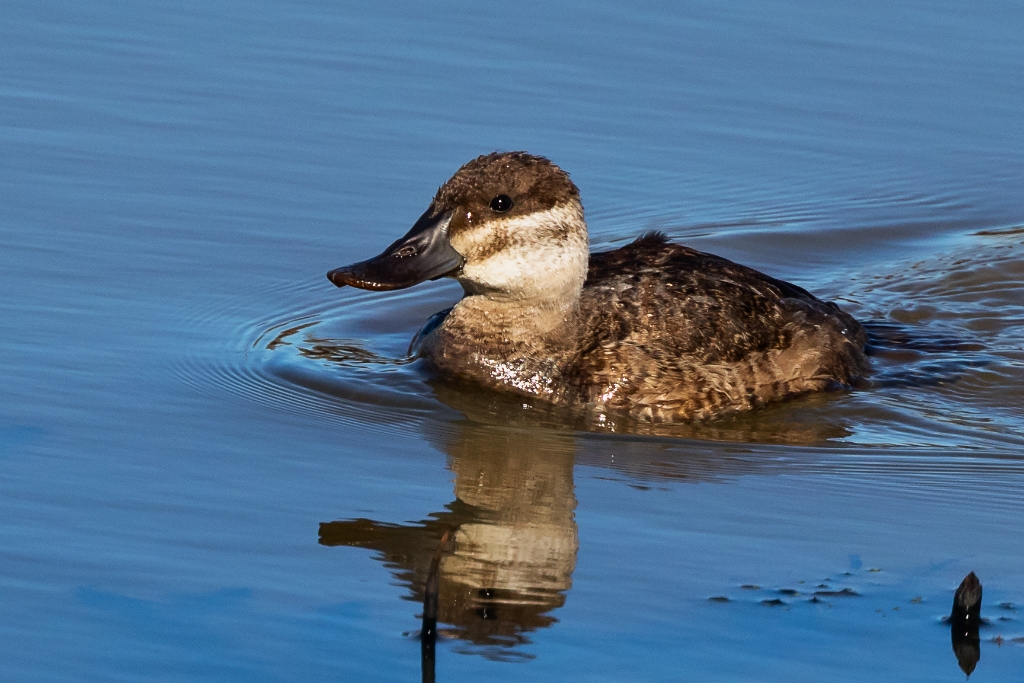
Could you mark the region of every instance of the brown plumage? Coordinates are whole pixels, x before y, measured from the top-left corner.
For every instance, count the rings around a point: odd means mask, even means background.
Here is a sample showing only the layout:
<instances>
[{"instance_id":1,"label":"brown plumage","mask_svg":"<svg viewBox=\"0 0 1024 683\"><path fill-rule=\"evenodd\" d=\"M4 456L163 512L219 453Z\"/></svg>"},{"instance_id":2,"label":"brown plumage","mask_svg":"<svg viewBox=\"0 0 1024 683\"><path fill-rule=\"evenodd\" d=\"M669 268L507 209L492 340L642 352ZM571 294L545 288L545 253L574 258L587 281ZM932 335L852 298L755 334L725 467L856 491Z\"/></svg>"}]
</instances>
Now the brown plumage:
<instances>
[{"instance_id":1,"label":"brown plumage","mask_svg":"<svg viewBox=\"0 0 1024 683\"><path fill-rule=\"evenodd\" d=\"M654 232L616 251L593 254L581 298L582 332L574 360L567 369L566 381L579 387L576 400L601 402L611 408L624 410L644 420L667 421L680 418L702 418L744 410L811 391L848 386L865 368L863 349L867 338L861 325L834 305L821 302L803 289L719 257L667 242L664 236Z\"/></svg>"},{"instance_id":2,"label":"brown plumage","mask_svg":"<svg viewBox=\"0 0 1024 683\"><path fill-rule=\"evenodd\" d=\"M466 164L440 190L415 229L378 258L331 272L334 283L388 289L387 268L401 266L405 285L410 265L421 257L431 278L438 262L462 283L467 295L445 316L428 324L419 341L420 354L441 373L558 404L651 421L674 421L718 417L813 391L847 387L866 370L864 330L851 316L796 286L719 257L668 242L662 234L651 233L620 249L588 255L586 228L577 188L563 171L545 159L520 152L485 155ZM430 235L429 249L422 247L425 233Z\"/></svg>"}]
</instances>

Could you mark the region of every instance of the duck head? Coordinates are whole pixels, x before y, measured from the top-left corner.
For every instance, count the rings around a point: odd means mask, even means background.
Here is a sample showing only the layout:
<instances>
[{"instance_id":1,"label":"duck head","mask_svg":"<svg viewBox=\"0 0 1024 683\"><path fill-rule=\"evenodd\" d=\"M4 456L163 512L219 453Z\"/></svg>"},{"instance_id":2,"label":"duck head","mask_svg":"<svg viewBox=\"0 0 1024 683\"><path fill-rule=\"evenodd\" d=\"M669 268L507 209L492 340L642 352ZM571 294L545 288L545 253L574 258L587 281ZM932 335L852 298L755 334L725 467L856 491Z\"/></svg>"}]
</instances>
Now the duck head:
<instances>
[{"instance_id":1,"label":"duck head","mask_svg":"<svg viewBox=\"0 0 1024 683\"><path fill-rule=\"evenodd\" d=\"M430 205L408 233L376 257L328 272L329 281L340 287L345 285L372 290L402 289L424 281L447 277L456 277L469 295L483 295L497 299L531 299L578 294L585 280L589 256L587 231L578 190L567 174L546 158L520 152L484 154L464 165L438 191Z\"/></svg>"}]
</instances>

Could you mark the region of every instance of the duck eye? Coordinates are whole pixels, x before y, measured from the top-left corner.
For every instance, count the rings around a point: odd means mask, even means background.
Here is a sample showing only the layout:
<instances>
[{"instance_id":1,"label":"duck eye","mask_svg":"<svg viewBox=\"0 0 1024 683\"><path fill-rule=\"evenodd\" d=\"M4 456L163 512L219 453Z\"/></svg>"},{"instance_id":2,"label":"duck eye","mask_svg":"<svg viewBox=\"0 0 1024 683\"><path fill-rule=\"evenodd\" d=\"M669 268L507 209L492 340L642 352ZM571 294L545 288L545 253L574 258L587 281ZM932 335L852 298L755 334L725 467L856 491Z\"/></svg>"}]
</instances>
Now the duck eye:
<instances>
[{"instance_id":1,"label":"duck eye","mask_svg":"<svg viewBox=\"0 0 1024 683\"><path fill-rule=\"evenodd\" d=\"M512 208L513 202L507 195L502 194L495 197L490 203L490 207L493 211L503 213L508 211Z\"/></svg>"}]
</instances>

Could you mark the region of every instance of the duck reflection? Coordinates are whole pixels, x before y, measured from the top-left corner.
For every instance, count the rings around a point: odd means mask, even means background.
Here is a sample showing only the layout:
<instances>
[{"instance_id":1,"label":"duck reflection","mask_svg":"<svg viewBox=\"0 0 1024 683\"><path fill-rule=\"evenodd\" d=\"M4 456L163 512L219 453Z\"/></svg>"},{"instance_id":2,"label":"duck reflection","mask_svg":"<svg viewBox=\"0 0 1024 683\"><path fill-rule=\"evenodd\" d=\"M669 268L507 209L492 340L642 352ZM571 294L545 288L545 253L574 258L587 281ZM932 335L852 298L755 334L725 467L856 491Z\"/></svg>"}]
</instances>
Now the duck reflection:
<instances>
[{"instance_id":1,"label":"duck reflection","mask_svg":"<svg viewBox=\"0 0 1024 683\"><path fill-rule=\"evenodd\" d=\"M441 632L482 647L482 654L498 658L514 656L511 649L529 641L527 634L557 621L551 613L564 604L576 563L578 536L574 517L573 440L553 433L533 433L462 421L443 445L448 455L448 467L454 474L454 500L443 509L418 522L398 526L364 518L320 524L320 544L373 548L399 581L409 587L409 599L422 603L432 558L446 532L451 533L437 571L437 621L451 626Z\"/></svg>"},{"instance_id":2,"label":"duck reflection","mask_svg":"<svg viewBox=\"0 0 1024 683\"><path fill-rule=\"evenodd\" d=\"M705 480L766 469L766 461L755 454L656 438L665 434L635 430L630 437L567 430L587 428L586 423L543 405L522 404L522 399L438 380L430 382L435 398L464 417L453 421L440 421L424 436L447 455L447 466L454 475L454 501L419 521L397 524L362 518L321 523L319 533L321 545L371 548L399 582L408 588L407 600L433 605L434 596L426 589L433 556L443 546L437 570L436 620L447 626L439 634L463 640L484 656L501 659L522 658L517 646L530 642L528 634L556 623L555 611L564 605L575 567L578 547L573 472L575 465L595 466L648 480ZM720 425L676 426L675 437L708 437L709 432L726 439L756 431L769 442L774 435L789 443L816 442L848 434L840 425L791 420L767 435L775 422L760 415L760 421L745 417ZM349 348L311 337L298 351L306 357L351 363ZM787 458L786 467L798 466L794 458ZM776 458L770 466L781 466Z\"/></svg>"}]
</instances>

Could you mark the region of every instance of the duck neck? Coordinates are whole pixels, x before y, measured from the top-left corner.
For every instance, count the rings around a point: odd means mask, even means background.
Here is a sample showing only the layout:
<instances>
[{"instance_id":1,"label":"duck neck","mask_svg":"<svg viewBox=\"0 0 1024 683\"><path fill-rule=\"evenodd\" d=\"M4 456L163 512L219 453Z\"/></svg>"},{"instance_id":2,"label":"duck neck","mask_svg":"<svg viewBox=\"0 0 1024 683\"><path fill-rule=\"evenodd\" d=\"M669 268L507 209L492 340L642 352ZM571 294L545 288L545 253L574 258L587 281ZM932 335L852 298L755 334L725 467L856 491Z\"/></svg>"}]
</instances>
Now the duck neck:
<instances>
[{"instance_id":1,"label":"duck neck","mask_svg":"<svg viewBox=\"0 0 1024 683\"><path fill-rule=\"evenodd\" d=\"M467 294L451 312L452 323L472 333L479 339L503 346L526 348L557 347L570 347L575 341L579 309L579 292L569 295L512 299L487 295L475 295Z\"/></svg>"}]
</instances>

